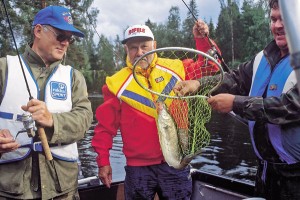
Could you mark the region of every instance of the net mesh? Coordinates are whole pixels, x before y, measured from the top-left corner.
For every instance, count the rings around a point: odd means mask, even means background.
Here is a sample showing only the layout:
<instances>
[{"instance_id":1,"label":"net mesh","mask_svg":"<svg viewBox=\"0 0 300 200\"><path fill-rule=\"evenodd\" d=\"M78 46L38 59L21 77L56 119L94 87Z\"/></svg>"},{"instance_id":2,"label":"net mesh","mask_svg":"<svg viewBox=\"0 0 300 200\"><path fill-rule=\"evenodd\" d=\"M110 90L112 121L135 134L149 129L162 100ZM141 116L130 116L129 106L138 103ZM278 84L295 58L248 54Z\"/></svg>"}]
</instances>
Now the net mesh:
<instances>
[{"instance_id":1,"label":"net mesh","mask_svg":"<svg viewBox=\"0 0 300 200\"><path fill-rule=\"evenodd\" d=\"M210 141L210 134L207 130L205 125L211 119L211 108L207 102L206 99L210 94L220 83L223 77L223 72L219 64L218 64L209 56L201 52L189 49L177 48L167 48L163 49L158 49L154 52L157 57L157 64L151 69L147 68L146 70L141 69L142 63L137 62L135 67L149 80L147 81L137 81L143 88L152 93L154 101L162 101L167 105L168 111L172 117L176 125L179 146L181 151L182 155L195 155L200 153L202 148L208 145ZM200 83L200 89L192 92L182 97L177 96L172 89L180 80L173 77L177 75L180 76L184 80L198 80ZM161 70L154 70L155 67L159 67ZM182 68L183 73L180 75L181 71L177 68ZM164 80L159 83L158 80ZM141 84L146 82L148 84Z\"/></svg>"}]
</instances>

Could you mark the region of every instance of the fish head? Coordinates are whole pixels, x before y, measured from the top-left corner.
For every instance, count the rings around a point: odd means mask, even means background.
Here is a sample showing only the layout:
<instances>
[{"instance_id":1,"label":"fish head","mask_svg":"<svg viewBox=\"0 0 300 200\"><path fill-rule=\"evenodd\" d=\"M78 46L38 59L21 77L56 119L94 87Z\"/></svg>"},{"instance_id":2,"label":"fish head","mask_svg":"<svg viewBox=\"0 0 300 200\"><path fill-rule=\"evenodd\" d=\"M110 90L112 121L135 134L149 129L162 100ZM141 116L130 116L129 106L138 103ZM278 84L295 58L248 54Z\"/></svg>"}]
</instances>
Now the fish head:
<instances>
[{"instance_id":1,"label":"fish head","mask_svg":"<svg viewBox=\"0 0 300 200\"><path fill-rule=\"evenodd\" d=\"M155 103L156 107L158 113L162 113L160 112L162 111L167 108L166 107L166 106L164 102L162 101L158 101Z\"/></svg>"}]
</instances>

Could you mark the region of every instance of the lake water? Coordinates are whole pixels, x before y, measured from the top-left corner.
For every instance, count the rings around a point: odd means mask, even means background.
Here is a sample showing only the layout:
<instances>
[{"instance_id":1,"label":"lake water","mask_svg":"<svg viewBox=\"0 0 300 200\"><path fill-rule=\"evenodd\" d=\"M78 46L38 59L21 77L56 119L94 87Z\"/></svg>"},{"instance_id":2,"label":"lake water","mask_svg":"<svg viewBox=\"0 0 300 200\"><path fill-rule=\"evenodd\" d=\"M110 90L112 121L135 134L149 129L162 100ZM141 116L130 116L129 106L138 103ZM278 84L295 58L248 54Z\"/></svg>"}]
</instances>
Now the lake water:
<instances>
[{"instance_id":1,"label":"lake water","mask_svg":"<svg viewBox=\"0 0 300 200\"><path fill-rule=\"evenodd\" d=\"M223 175L232 178L238 179L244 181L253 183L254 181L256 170L256 159L251 144L247 126L240 121L228 114L223 114L213 113L211 120L207 125L207 129L211 134L211 140L210 145L203 149L203 153L195 158L191 163L193 168L198 169L219 175ZM97 165L95 161L97 155L91 146L91 140L93 136L93 129L97 122L94 122L87 134L85 138L78 143L79 152L81 163L83 177L97 176L98 171ZM124 180L125 172L124 167L126 162L122 150L122 140L120 134L116 134L118 135L114 138L113 149L110 151L111 155L110 159L113 172L113 181L119 181ZM94 111L103 101L103 99L98 97L90 97Z\"/></svg>"}]
</instances>

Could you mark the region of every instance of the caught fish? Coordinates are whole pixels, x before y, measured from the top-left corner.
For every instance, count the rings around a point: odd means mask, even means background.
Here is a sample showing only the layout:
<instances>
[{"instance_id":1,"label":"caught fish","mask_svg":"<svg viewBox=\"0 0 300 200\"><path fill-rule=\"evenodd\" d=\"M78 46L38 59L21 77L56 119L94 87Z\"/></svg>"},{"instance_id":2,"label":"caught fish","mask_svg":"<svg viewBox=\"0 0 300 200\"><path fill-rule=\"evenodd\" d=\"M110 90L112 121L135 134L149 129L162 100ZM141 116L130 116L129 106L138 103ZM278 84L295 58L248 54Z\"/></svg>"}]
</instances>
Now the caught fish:
<instances>
[{"instance_id":1,"label":"caught fish","mask_svg":"<svg viewBox=\"0 0 300 200\"><path fill-rule=\"evenodd\" d=\"M189 138L188 129L179 128L178 131L178 137L180 146L182 151L184 155L187 155L189 151Z\"/></svg>"},{"instance_id":2,"label":"caught fish","mask_svg":"<svg viewBox=\"0 0 300 200\"><path fill-rule=\"evenodd\" d=\"M187 166L194 157L194 156L191 155L183 156L179 143L180 142L178 138L177 129L174 121L172 117L167 110L167 108L164 102L157 102L156 106L157 106L158 115L157 119L157 123L159 138L160 143L162 152L166 162L168 163L168 165L173 167L177 169L182 169Z\"/></svg>"}]
</instances>

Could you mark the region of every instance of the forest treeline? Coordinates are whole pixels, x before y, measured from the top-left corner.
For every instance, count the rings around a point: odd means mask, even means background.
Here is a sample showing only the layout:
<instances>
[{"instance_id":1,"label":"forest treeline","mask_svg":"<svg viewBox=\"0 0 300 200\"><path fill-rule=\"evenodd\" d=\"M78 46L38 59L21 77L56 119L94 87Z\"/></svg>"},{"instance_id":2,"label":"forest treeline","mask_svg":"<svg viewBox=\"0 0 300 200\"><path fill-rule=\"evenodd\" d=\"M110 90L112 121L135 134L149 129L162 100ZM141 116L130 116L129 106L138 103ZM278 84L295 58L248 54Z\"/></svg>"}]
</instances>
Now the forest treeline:
<instances>
[{"instance_id":1,"label":"forest treeline","mask_svg":"<svg viewBox=\"0 0 300 200\"><path fill-rule=\"evenodd\" d=\"M19 52L23 52L25 45L32 40L31 26L34 16L43 6L56 5L61 5L70 9L73 17L74 25L84 32L86 36L84 39L79 39L69 47L64 63L71 65L82 72L87 80L89 93L97 93L101 92L101 88L105 81L105 77L112 74L124 66L124 62L125 58L123 46L120 42L124 36L116 35L113 41L103 35L99 35L96 30L97 22L97 16L101 14L101 8L92 7L93 0L21 0L10 0L5 2L18 46ZM210 29L210 38L216 41L221 51L225 61L230 68L235 68L238 64L251 58L267 44L272 38L269 30L268 5L266 0L219 0L221 9L216 25L212 22L212 18L204 19L208 24ZM187 4L190 10L185 7L170 6L168 17L163 24L155 22L154 19L149 19L144 23L152 29L158 44L158 48L174 46L180 47L195 48L193 36L191 31L195 21L194 15L198 19L198 6L195 0L190 0ZM0 44L0 57L11 55L16 55L16 51L9 28L3 5L1 3ZM185 19L181 19L179 9L187 9L187 14ZM94 40L95 36L98 40Z\"/></svg>"}]
</instances>

